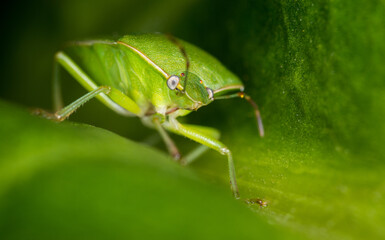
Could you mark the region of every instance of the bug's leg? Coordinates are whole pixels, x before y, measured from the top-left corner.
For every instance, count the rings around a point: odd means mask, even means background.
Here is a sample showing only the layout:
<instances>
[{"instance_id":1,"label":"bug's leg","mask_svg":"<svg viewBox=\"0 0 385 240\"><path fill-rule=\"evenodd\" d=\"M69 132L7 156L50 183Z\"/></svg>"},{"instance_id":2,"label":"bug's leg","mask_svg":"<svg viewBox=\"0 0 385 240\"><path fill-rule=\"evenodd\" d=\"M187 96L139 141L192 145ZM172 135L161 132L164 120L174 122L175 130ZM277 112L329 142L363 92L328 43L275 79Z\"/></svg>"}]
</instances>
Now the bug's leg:
<instances>
[{"instance_id":1,"label":"bug's leg","mask_svg":"<svg viewBox=\"0 0 385 240\"><path fill-rule=\"evenodd\" d=\"M202 131L196 129L189 126L185 126L181 124L174 118L169 118L169 121L164 122L163 125L166 129L177 134L184 136L199 143L215 150L222 154L227 156L228 160L229 173L232 190L235 198L239 198L238 186L237 186L234 163L231 152L223 143L213 137Z\"/></svg>"},{"instance_id":2,"label":"bug's leg","mask_svg":"<svg viewBox=\"0 0 385 240\"><path fill-rule=\"evenodd\" d=\"M58 121L62 121L69 117L70 115L85 103L87 102L98 95L102 93L107 94L111 91L111 88L106 86L101 86L96 89L86 94L72 103L62 109L58 111L54 114L56 118Z\"/></svg>"},{"instance_id":3,"label":"bug's leg","mask_svg":"<svg viewBox=\"0 0 385 240\"><path fill-rule=\"evenodd\" d=\"M129 97L118 90L114 88L110 88L110 92L108 96L102 93L95 95L98 99L108 107L120 114L127 115L140 115L142 111L138 105ZM86 89L90 92L96 90L99 86L78 66L68 55L63 52L58 52L55 56L56 65L60 65ZM60 90L58 83L54 83L58 86L55 88L55 94ZM56 75L58 73L58 67L60 66L55 66ZM58 81L58 76L54 76L56 77L56 81ZM60 105L59 100L57 100L57 104ZM56 98L60 99L59 97Z\"/></svg>"},{"instance_id":4,"label":"bug's leg","mask_svg":"<svg viewBox=\"0 0 385 240\"><path fill-rule=\"evenodd\" d=\"M60 67L58 62L56 61L54 61L53 78L53 88L52 88L54 107L54 111L58 111L63 108L63 102L61 93L60 76Z\"/></svg>"},{"instance_id":5,"label":"bug's leg","mask_svg":"<svg viewBox=\"0 0 385 240\"><path fill-rule=\"evenodd\" d=\"M183 165L187 165L194 161L207 151L209 149L208 147L204 145L200 145L190 152L181 158L181 164Z\"/></svg>"},{"instance_id":6,"label":"bug's leg","mask_svg":"<svg viewBox=\"0 0 385 240\"><path fill-rule=\"evenodd\" d=\"M102 93L108 94L112 88L104 86L101 86L96 89L86 94L70 104L57 112L52 114L44 111L36 112L35 113L44 117L48 119L50 119L58 121L62 121L69 117L70 115L85 103L87 102L98 95Z\"/></svg>"},{"instance_id":7,"label":"bug's leg","mask_svg":"<svg viewBox=\"0 0 385 240\"><path fill-rule=\"evenodd\" d=\"M200 145L189 153L183 157L182 156L181 163L183 165L187 165L194 161L195 160L209 149L210 148L204 145ZM217 140L220 138L220 132L217 130L213 128L195 125L184 124L184 126L197 132L200 132Z\"/></svg>"},{"instance_id":8,"label":"bug's leg","mask_svg":"<svg viewBox=\"0 0 385 240\"><path fill-rule=\"evenodd\" d=\"M178 149L174 142L165 130L161 124L161 122L158 117L155 116L153 119L153 122L156 128L164 141L169 152L172 157L176 160L179 161L181 156Z\"/></svg>"}]
</instances>

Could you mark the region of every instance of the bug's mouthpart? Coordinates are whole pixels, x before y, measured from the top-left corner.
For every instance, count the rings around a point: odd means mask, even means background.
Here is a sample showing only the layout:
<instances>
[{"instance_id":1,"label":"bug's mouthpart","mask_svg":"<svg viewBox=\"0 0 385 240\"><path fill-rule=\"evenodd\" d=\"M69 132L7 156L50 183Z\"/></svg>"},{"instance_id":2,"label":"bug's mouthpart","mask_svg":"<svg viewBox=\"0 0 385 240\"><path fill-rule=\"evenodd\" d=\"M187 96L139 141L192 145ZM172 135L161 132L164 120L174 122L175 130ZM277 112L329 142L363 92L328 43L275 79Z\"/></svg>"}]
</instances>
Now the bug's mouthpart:
<instances>
[{"instance_id":1,"label":"bug's mouthpart","mask_svg":"<svg viewBox=\"0 0 385 240\"><path fill-rule=\"evenodd\" d=\"M214 100L221 99L226 99L238 97L242 98L248 101L253 108L254 108L255 114L257 121L258 126L259 134L261 137L264 137L264 129L262 120L260 112L258 106L251 98L251 97L246 94L242 91L240 92L228 95L222 96L214 97Z\"/></svg>"}]
</instances>

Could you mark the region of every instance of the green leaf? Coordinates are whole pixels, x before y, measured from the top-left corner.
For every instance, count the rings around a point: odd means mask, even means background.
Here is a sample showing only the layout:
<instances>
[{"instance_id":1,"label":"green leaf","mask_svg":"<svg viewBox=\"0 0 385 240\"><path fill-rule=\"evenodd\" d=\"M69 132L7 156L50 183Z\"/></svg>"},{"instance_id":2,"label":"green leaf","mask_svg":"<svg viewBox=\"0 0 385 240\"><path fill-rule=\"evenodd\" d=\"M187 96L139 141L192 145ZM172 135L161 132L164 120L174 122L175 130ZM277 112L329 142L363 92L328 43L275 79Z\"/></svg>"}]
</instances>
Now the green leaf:
<instances>
[{"instance_id":1,"label":"green leaf","mask_svg":"<svg viewBox=\"0 0 385 240\"><path fill-rule=\"evenodd\" d=\"M210 185L201 180L187 168L181 167L164 154L101 129L85 125L67 122L57 123L31 116L26 112L0 102L0 154L0 239L230 239L252 239L256 236L272 239L280 239L285 237L249 211L244 204L234 199L227 188Z\"/></svg>"},{"instance_id":2,"label":"green leaf","mask_svg":"<svg viewBox=\"0 0 385 240\"><path fill-rule=\"evenodd\" d=\"M209 28L221 27L208 45L232 69L245 81L247 93L255 98L260 107L266 130L266 137L260 140L251 109L240 100L214 104L193 118L195 122L218 127L223 133L223 140L233 152L242 196L264 198L269 204L268 210L263 212L267 218L279 225L288 227L313 239L385 239L385 147L385 70L385 5L380 1L340 1L245 1L228 8ZM203 172L226 179L226 174L218 169L221 160L214 152L208 158L217 158L216 163L205 161L196 162L196 166ZM213 4L206 8L213 11L217 6ZM201 31L197 39L209 33Z\"/></svg>"},{"instance_id":3,"label":"green leaf","mask_svg":"<svg viewBox=\"0 0 385 240\"><path fill-rule=\"evenodd\" d=\"M285 228L312 239L385 239L385 182L384 178L385 166L385 80L385 4L380 0L357 1L342 0L322 1L275 0L271 1L254 0L226 1L167 1L111 0L107 2L94 0L54 2L38 0L24 3L22 9L17 2L13 3L13 12L7 8L4 35L4 50L1 63L2 77L0 92L2 98L25 105L49 108L51 104L50 98L52 55L68 40L90 39L117 33L121 35L137 32L166 32L192 43L217 57L245 83L246 91L259 104L266 129L266 138L259 138L252 110L242 99L215 102L193 114L186 120L192 123L215 127L221 131L223 141L233 152L241 197L262 198L270 204L262 209L255 205L255 211L273 225ZM95 101L84 106L70 119L111 130L134 140L143 140L151 134L137 119L119 118ZM225 158L216 152L210 151L191 166L218 186L222 185L227 193L228 179ZM75 82L67 76L63 89L66 102L70 102L85 93ZM42 144L20 141L12 144L1 135L1 139L10 150L18 144L32 145L27 151L19 154L32 157ZM192 146L191 141L176 138L183 154ZM15 133L21 133L28 124L22 121L17 126L8 120ZM86 126L77 126L74 131L87 139L82 144L93 141L80 132ZM64 146L76 140L57 138L58 146ZM150 149L136 146L144 154ZM89 151L84 150L83 154L87 160ZM91 157L98 159L100 150ZM76 162L78 149L72 156ZM156 152L157 159L164 155ZM114 145L114 141L102 147ZM1 128L10 128L4 123ZM64 123L66 129L72 125Z\"/></svg>"}]
</instances>

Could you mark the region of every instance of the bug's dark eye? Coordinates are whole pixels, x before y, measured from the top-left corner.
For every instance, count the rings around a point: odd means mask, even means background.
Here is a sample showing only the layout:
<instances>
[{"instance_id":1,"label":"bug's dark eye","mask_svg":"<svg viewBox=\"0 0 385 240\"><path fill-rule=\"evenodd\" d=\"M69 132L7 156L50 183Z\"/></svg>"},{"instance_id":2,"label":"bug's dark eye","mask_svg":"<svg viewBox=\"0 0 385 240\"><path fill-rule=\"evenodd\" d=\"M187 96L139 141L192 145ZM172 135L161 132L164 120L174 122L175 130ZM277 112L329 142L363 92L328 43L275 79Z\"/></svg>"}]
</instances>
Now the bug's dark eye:
<instances>
[{"instance_id":1,"label":"bug's dark eye","mask_svg":"<svg viewBox=\"0 0 385 240\"><path fill-rule=\"evenodd\" d=\"M174 75L172 75L172 77L171 75L167 81L167 85L169 89L174 90L177 86L180 80L180 78L178 76Z\"/></svg>"},{"instance_id":2,"label":"bug's dark eye","mask_svg":"<svg viewBox=\"0 0 385 240\"><path fill-rule=\"evenodd\" d=\"M206 89L208 93L209 98L210 100L214 100L213 95L214 97L214 93L212 89L206 87Z\"/></svg>"}]
</instances>

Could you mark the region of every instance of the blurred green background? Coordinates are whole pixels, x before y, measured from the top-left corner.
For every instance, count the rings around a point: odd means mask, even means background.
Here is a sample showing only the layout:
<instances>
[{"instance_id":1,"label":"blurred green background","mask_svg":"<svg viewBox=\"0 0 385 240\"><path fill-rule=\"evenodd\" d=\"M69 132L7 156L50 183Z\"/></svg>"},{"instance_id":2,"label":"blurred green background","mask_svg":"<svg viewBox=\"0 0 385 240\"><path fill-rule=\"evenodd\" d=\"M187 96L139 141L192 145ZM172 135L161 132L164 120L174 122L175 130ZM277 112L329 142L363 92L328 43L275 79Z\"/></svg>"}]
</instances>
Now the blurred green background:
<instances>
[{"instance_id":1,"label":"blurred green background","mask_svg":"<svg viewBox=\"0 0 385 240\"><path fill-rule=\"evenodd\" d=\"M147 232L142 228L158 226L154 231L174 238L190 236L192 240L203 236L232 237L235 231L245 238L285 238L289 232L297 237L317 239L385 239L385 147L385 3L379 0L361 1L336 0L332 1L200 1L196 0L134 1L113 0L107 1L40 1L10 2L2 8L2 39L0 98L8 102L0 105L0 177L1 181L0 232L6 237L25 239L28 233L32 236L47 226L52 230L40 238L50 239L54 233L66 233L70 236L81 236L77 228L89 220L82 235L93 233L101 238L110 234L109 230L114 229L116 239L123 236L136 237L120 223L102 220L104 216L131 222L140 222L138 232ZM139 32L161 32L170 33L202 48L215 56L242 79L248 92L260 106L266 129L266 138L259 138L253 114L249 105L238 99L213 103L188 117L186 122L216 127L223 133L222 139L233 152L242 198L261 198L269 203L269 207L249 206L248 210L242 203L233 201L229 189L225 158L212 150L189 168L179 169L172 164L154 131L146 128L135 118L129 119L118 116L96 101L91 101L69 119L109 130L139 143L130 142L98 129L87 130L89 126L66 123L59 125L32 117L9 104L16 104L25 109L36 107L47 109L52 108L51 83L53 55L68 41L121 35ZM117 199L128 198L127 204L147 204L157 190L156 199L164 204L163 211L153 206L153 210L144 212L150 218L163 214L165 210L179 212L178 216L168 215L159 223L138 220L143 211L127 208L123 201L118 204L120 210L109 211L112 200L108 197L126 189L124 184L110 189L117 182L130 183L136 179L146 179L152 171L157 171L158 177L137 186L150 189L140 193L135 201L125 194L119 195ZM69 102L84 94L84 90L66 74L63 89L65 101ZM156 183L169 180L166 170L158 170L162 164L171 169L181 185L160 188ZM213 228L204 228L194 213L200 210L204 217L212 216ZM185 226L173 228L168 223L181 217L195 231L187 232ZM123 166L124 171L116 173L115 169L120 161L141 165L140 171ZM107 196L85 212L75 210L88 206L90 196ZM222 212L228 212L229 218L237 219L234 230L223 224ZM176 137L178 144L184 152L196 145L192 142ZM181 187L187 198L177 200L184 202L175 209L175 195ZM31 167L31 162L36 161L38 166L44 166L56 157L64 163L45 167ZM84 192L76 201L67 201L74 192ZM157 150L144 146L147 142L156 142ZM70 224L75 215L62 213L76 211L78 222ZM54 213L39 215L41 209L51 209ZM160 164L152 165L150 160L166 159ZM97 177L102 179L97 183L84 180ZM64 179L66 175L73 176L68 184ZM99 231L101 226L108 226L105 232ZM145 173L127 177L136 171ZM23 229L26 235L15 234ZM100 168L107 168L104 176ZM94 143L91 136L98 136ZM53 186L44 186L51 181Z\"/></svg>"}]
</instances>

